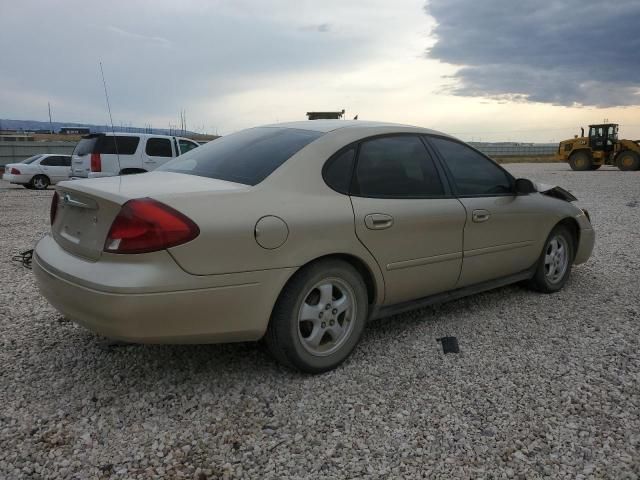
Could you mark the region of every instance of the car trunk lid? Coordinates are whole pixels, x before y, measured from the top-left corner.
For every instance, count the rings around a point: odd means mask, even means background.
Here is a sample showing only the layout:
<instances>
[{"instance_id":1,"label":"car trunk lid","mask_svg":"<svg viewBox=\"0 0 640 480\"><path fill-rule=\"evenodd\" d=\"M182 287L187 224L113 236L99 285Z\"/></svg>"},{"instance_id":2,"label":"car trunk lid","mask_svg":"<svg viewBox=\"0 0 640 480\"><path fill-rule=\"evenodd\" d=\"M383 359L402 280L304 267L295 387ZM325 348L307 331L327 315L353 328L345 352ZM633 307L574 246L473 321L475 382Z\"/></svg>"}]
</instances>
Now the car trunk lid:
<instances>
[{"instance_id":1,"label":"car trunk lid","mask_svg":"<svg viewBox=\"0 0 640 480\"><path fill-rule=\"evenodd\" d=\"M144 174L61 182L57 187L58 197L58 207L56 216L52 226L52 234L58 244L70 253L95 261L101 257L109 230L124 203L131 199L150 197L162 201L163 197L168 198L177 195L195 194L199 192L232 191L248 187L246 185L190 175L167 172L153 172Z\"/></svg>"}]
</instances>

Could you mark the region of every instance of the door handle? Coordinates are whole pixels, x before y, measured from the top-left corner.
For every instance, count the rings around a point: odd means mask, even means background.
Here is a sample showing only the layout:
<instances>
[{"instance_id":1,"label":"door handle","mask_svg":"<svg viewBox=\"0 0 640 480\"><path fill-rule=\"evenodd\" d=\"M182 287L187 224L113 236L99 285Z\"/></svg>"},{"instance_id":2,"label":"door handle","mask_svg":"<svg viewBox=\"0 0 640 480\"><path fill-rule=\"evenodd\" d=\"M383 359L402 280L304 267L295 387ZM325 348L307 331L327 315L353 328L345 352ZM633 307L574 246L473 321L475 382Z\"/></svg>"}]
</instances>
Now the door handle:
<instances>
[{"instance_id":1,"label":"door handle","mask_svg":"<svg viewBox=\"0 0 640 480\"><path fill-rule=\"evenodd\" d=\"M366 215L364 220L367 228L374 230L379 230L389 228L393 225L393 216L386 214L375 213Z\"/></svg>"},{"instance_id":2,"label":"door handle","mask_svg":"<svg viewBox=\"0 0 640 480\"><path fill-rule=\"evenodd\" d=\"M489 220L490 216L490 212L486 210L482 209L478 209L480 210L474 210L472 213L472 218L473 222L480 223Z\"/></svg>"}]
</instances>

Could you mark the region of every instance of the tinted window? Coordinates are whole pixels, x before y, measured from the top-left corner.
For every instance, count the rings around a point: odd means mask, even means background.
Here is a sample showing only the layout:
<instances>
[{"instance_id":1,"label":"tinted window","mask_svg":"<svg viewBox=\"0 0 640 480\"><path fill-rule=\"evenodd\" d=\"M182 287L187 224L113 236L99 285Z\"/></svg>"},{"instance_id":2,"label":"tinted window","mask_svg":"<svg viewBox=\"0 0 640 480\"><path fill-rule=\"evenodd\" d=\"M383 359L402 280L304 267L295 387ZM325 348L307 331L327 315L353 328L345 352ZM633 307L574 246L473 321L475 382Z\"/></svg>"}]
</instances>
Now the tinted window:
<instances>
[{"instance_id":1,"label":"tinted window","mask_svg":"<svg viewBox=\"0 0 640 480\"><path fill-rule=\"evenodd\" d=\"M146 154L150 156L167 157L172 157L173 155L170 139L160 138L148 138L146 146Z\"/></svg>"},{"instance_id":2,"label":"tinted window","mask_svg":"<svg viewBox=\"0 0 640 480\"><path fill-rule=\"evenodd\" d=\"M109 135L99 137L94 150L93 151L94 153L107 154L131 155L136 152L140 139L139 137L133 136L113 136Z\"/></svg>"},{"instance_id":3,"label":"tinted window","mask_svg":"<svg viewBox=\"0 0 640 480\"><path fill-rule=\"evenodd\" d=\"M83 138L76 144L72 155L82 156L86 155L92 152L97 141L99 137L95 136L97 137Z\"/></svg>"},{"instance_id":4,"label":"tinted window","mask_svg":"<svg viewBox=\"0 0 640 480\"><path fill-rule=\"evenodd\" d=\"M202 176L251 185L256 185L301 149L325 133L321 132L287 128L259 127L241 131L234 134L222 137L197 148L167 163L158 169Z\"/></svg>"},{"instance_id":5,"label":"tinted window","mask_svg":"<svg viewBox=\"0 0 640 480\"><path fill-rule=\"evenodd\" d=\"M380 197L415 198L444 195L444 190L433 161L422 142L417 136L401 135L403 136L383 137L363 142L360 147L357 161L355 186L359 194L365 196Z\"/></svg>"},{"instance_id":6,"label":"tinted window","mask_svg":"<svg viewBox=\"0 0 640 480\"><path fill-rule=\"evenodd\" d=\"M48 158L53 162L49 165L67 167L71 166L70 157L64 156L53 156Z\"/></svg>"},{"instance_id":7,"label":"tinted window","mask_svg":"<svg viewBox=\"0 0 640 480\"><path fill-rule=\"evenodd\" d=\"M341 193L348 194L351 181L354 159L355 161L355 148L350 148L329 159L323 172L324 179L328 186Z\"/></svg>"},{"instance_id":8,"label":"tinted window","mask_svg":"<svg viewBox=\"0 0 640 480\"><path fill-rule=\"evenodd\" d=\"M56 158L58 157L52 156L48 157L47 157L42 160L41 159L40 165L47 166L55 166L57 165Z\"/></svg>"},{"instance_id":9,"label":"tinted window","mask_svg":"<svg viewBox=\"0 0 640 480\"><path fill-rule=\"evenodd\" d=\"M192 142L184 140L179 140L180 153L183 154L198 147L198 145Z\"/></svg>"},{"instance_id":10,"label":"tinted window","mask_svg":"<svg viewBox=\"0 0 640 480\"><path fill-rule=\"evenodd\" d=\"M453 178L459 195L484 195L512 193L512 181L506 172L487 158L467 146L452 140L436 137L429 137L430 142L434 144L443 158Z\"/></svg>"}]
</instances>

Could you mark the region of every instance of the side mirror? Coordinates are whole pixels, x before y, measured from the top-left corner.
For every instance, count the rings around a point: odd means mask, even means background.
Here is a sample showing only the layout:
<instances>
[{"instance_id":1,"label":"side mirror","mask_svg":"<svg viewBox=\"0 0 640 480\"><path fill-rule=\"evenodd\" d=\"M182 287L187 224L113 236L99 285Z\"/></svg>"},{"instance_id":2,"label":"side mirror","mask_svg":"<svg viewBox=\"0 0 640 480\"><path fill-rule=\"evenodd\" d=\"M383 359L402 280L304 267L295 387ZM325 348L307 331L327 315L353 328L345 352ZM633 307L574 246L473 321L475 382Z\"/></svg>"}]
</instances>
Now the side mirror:
<instances>
[{"instance_id":1,"label":"side mirror","mask_svg":"<svg viewBox=\"0 0 640 480\"><path fill-rule=\"evenodd\" d=\"M531 180L524 178L518 178L515 182L515 191L517 195L526 195L537 191L534 184Z\"/></svg>"}]
</instances>

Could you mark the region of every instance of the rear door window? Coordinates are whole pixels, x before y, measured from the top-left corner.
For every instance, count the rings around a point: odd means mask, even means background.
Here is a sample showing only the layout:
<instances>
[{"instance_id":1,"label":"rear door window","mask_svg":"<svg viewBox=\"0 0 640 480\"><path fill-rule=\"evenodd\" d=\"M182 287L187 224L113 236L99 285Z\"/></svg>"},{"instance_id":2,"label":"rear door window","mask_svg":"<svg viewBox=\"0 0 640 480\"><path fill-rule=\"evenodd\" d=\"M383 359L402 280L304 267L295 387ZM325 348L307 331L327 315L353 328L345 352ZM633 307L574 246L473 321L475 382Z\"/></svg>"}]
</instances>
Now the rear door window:
<instances>
[{"instance_id":1,"label":"rear door window","mask_svg":"<svg viewBox=\"0 0 640 480\"><path fill-rule=\"evenodd\" d=\"M52 165L56 166L65 167L69 167L71 164L70 157L64 156L55 156L51 157L48 157L53 161Z\"/></svg>"},{"instance_id":2,"label":"rear door window","mask_svg":"<svg viewBox=\"0 0 640 480\"><path fill-rule=\"evenodd\" d=\"M250 185L258 184L292 156L307 145L322 136L324 132L290 128L268 127L258 127L245 130L216 139L177 158L160 167L159 170L190 174Z\"/></svg>"},{"instance_id":3,"label":"rear door window","mask_svg":"<svg viewBox=\"0 0 640 480\"><path fill-rule=\"evenodd\" d=\"M366 197L391 198L417 198L440 197L445 194L444 188L433 160L419 137L412 135L399 135L376 138L362 142L359 150L356 168L353 194Z\"/></svg>"},{"instance_id":4,"label":"rear door window","mask_svg":"<svg viewBox=\"0 0 640 480\"><path fill-rule=\"evenodd\" d=\"M170 140L165 138L149 138L147 141L145 152L148 156L165 157L172 157L173 153Z\"/></svg>"},{"instance_id":5,"label":"rear door window","mask_svg":"<svg viewBox=\"0 0 640 480\"><path fill-rule=\"evenodd\" d=\"M58 157L53 156L49 156L40 161L40 165L45 166L57 166L56 159Z\"/></svg>"}]
</instances>

